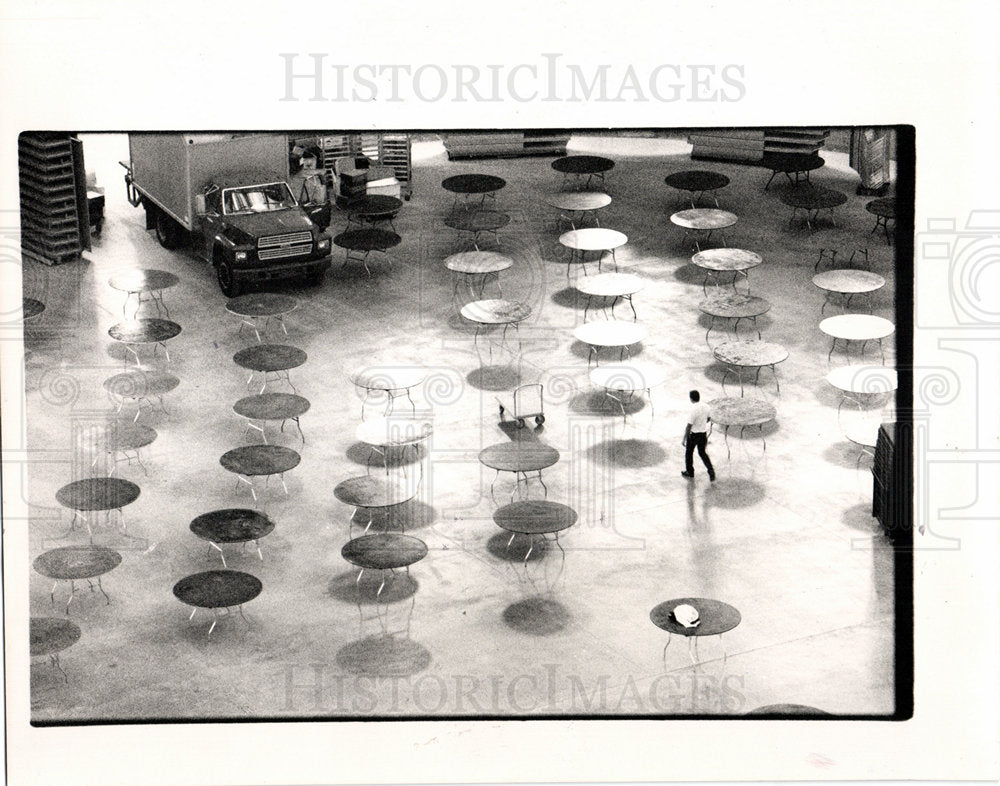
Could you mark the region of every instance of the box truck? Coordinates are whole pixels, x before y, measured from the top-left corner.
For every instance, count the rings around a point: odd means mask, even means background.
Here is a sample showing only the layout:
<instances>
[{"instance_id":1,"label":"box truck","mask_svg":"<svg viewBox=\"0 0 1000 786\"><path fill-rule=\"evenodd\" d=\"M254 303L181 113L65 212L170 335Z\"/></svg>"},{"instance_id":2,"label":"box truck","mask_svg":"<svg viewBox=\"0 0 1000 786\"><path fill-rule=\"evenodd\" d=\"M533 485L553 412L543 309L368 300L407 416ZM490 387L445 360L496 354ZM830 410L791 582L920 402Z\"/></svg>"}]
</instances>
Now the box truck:
<instances>
[{"instance_id":1,"label":"box truck","mask_svg":"<svg viewBox=\"0 0 1000 786\"><path fill-rule=\"evenodd\" d=\"M228 298L239 294L252 283L300 277L318 285L330 265L331 237L320 228L329 223L330 204L300 204L289 186L289 146L285 134L219 134L135 133L129 135L130 160L123 163L129 203L145 208L146 228L154 230L158 240L166 249L192 244L199 255L214 266L220 288Z\"/></svg>"}]
</instances>

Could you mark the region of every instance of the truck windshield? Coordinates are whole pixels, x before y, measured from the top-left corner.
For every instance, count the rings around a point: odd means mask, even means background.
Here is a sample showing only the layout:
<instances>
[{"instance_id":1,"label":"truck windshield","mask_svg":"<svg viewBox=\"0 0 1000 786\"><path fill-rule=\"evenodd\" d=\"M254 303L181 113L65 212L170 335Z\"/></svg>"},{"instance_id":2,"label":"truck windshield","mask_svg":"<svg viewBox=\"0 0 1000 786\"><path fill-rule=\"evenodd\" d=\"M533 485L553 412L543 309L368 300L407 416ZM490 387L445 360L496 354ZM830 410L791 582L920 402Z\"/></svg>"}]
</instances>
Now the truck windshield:
<instances>
[{"instance_id":1,"label":"truck windshield","mask_svg":"<svg viewBox=\"0 0 1000 786\"><path fill-rule=\"evenodd\" d=\"M229 215L233 214L266 212L294 208L297 204L288 187L284 182L249 186L238 188L225 189L223 193L224 214Z\"/></svg>"}]
</instances>

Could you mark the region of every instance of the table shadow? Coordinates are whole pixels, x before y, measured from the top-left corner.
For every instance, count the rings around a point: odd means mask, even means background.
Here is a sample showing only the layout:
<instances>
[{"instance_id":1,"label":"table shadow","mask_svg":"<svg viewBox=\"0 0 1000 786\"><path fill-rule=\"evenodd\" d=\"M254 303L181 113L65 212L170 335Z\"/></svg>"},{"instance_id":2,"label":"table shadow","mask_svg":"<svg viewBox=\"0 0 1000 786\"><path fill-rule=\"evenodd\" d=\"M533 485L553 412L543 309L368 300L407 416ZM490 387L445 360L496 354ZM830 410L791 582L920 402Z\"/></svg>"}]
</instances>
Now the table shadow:
<instances>
[{"instance_id":1,"label":"table shadow","mask_svg":"<svg viewBox=\"0 0 1000 786\"><path fill-rule=\"evenodd\" d=\"M611 399L601 391L593 390L578 394L570 399L569 405L570 411L576 414L595 416L614 416L621 417L621 410L616 402ZM644 409L647 405L644 392L638 392L622 403L626 415L633 415Z\"/></svg>"},{"instance_id":2,"label":"table shadow","mask_svg":"<svg viewBox=\"0 0 1000 786\"><path fill-rule=\"evenodd\" d=\"M530 538L526 535L515 533L508 549L507 544L511 537L511 533L501 529L489 539L486 546L489 553L493 556L505 561L515 563L524 563L526 555L534 540L534 546L527 561L533 562L544 558L549 548L549 540L541 537Z\"/></svg>"},{"instance_id":3,"label":"table shadow","mask_svg":"<svg viewBox=\"0 0 1000 786\"><path fill-rule=\"evenodd\" d=\"M518 368L513 365L484 365L466 375L466 380L470 386L476 389L488 391L511 391L520 383L520 374Z\"/></svg>"},{"instance_id":4,"label":"table shadow","mask_svg":"<svg viewBox=\"0 0 1000 786\"><path fill-rule=\"evenodd\" d=\"M753 507L763 501L766 495L766 487L756 481L746 478L719 475L716 481L709 486L706 492L707 504L716 507L730 509ZM703 472L703 467L699 466L699 461L696 455L695 460L696 481L698 475Z\"/></svg>"},{"instance_id":5,"label":"table shadow","mask_svg":"<svg viewBox=\"0 0 1000 786\"><path fill-rule=\"evenodd\" d=\"M422 443L416 446L416 457L412 447L400 448L391 448L385 453L376 452L372 455L371 446L366 443L356 442L349 447L346 452L347 458L360 466L369 467L373 470L381 470L414 466L428 456L427 446Z\"/></svg>"},{"instance_id":6,"label":"table shadow","mask_svg":"<svg viewBox=\"0 0 1000 786\"><path fill-rule=\"evenodd\" d=\"M651 440L631 439L615 439L598 443L588 448L586 452L588 459L597 463L610 463L620 467L635 468L656 466L663 463L667 457L665 450L656 442Z\"/></svg>"},{"instance_id":7,"label":"table shadow","mask_svg":"<svg viewBox=\"0 0 1000 786\"><path fill-rule=\"evenodd\" d=\"M338 650L336 654L336 663L348 673L372 676L408 676L416 674L428 668L432 659L430 652L422 645L410 639L389 635L367 637L351 642Z\"/></svg>"},{"instance_id":8,"label":"table shadow","mask_svg":"<svg viewBox=\"0 0 1000 786\"><path fill-rule=\"evenodd\" d=\"M517 602L504 609L502 616L504 624L518 632L536 636L552 635L564 630L571 620L570 612L564 605L550 598L534 596Z\"/></svg>"},{"instance_id":9,"label":"table shadow","mask_svg":"<svg viewBox=\"0 0 1000 786\"><path fill-rule=\"evenodd\" d=\"M579 311L584 311L586 304L586 297L581 294L575 287L567 287L554 293L550 299L554 304Z\"/></svg>"},{"instance_id":10,"label":"table shadow","mask_svg":"<svg viewBox=\"0 0 1000 786\"><path fill-rule=\"evenodd\" d=\"M365 570L359 582L357 581L358 569L353 568L337 575L328 581L327 594L340 601L356 605L359 603L368 605L377 604L389 604L410 599L415 595L419 587L417 580L412 575L408 576L405 571L399 570L393 575L386 572L386 582L380 596L377 591L382 582L382 572L377 570Z\"/></svg>"},{"instance_id":11,"label":"table shadow","mask_svg":"<svg viewBox=\"0 0 1000 786\"><path fill-rule=\"evenodd\" d=\"M622 355L619 347L601 347L599 351L600 362L606 364L628 363L641 355L644 349L642 341L628 346L629 352ZM572 354L585 361L589 361L591 354L590 346L582 341L574 340L570 347Z\"/></svg>"},{"instance_id":12,"label":"table shadow","mask_svg":"<svg viewBox=\"0 0 1000 786\"><path fill-rule=\"evenodd\" d=\"M404 532L408 534L412 531L428 527L435 521L437 514L433 507L423 502L416 497L405 502L385 508L376 508L370 509L372 522L368 529L368 534L384 532ZM350 531L351 537L359 537L363 534L369 510L357 514L355 519L358 523L351 526Z\"/></svg>"}]
</instances>

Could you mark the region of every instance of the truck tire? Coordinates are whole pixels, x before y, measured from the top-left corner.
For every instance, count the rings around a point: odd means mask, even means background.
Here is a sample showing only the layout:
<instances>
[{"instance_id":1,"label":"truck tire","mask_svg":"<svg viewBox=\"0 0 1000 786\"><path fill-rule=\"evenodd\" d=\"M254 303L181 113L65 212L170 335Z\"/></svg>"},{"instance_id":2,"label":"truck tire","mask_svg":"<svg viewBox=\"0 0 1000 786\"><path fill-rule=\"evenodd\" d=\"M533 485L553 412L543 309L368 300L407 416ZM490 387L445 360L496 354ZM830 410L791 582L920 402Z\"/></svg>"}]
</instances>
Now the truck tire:
<instances>
[{"instance_id":1,"label":"truck tire","mask_svg":"<svg viewBox=\"0 0 1000 786\"><path fill-rule=\"evenodd\" d=\"M217 278L220 288L224 295L230 298L240 295L243 289L243 283L236 276L230 262L222 259L216 266Z\"/></svg>"},{"instance_id":2,"label":"truck tire","mask_svg":"<svg viewBox=\"0 0 1000 786\"><path fill-rule=\"evenodd\" d=\"M167 249L174 249L179 245L180 239L180 228L174 220L161 210L157 210L155 217L155 234L161 246Z\"/></svg>"}]
</instances>

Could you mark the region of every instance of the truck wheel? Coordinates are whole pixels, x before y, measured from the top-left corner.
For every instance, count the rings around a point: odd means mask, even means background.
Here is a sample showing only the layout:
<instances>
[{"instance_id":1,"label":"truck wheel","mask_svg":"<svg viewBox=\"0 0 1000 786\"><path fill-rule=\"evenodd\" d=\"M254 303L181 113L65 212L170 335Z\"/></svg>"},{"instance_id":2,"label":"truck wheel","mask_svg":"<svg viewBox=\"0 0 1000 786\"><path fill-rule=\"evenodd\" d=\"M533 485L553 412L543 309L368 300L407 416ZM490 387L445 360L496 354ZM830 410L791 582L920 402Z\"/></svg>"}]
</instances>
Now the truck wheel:
<instances>
[{"instance_id":1,"label":"truck wheel","mask_svg":"<svg viewBox=\"0 0 1000 786\"><path fill-rule=\"evenodd\" d=\"M217 266L217 277L220 288L224 295L231 298L238 296L242 291L243 287L242 283L236 278L230 262L226 261L220 261Z\"/></svg>"},{"instance_id":2,"label":"truck wheel","mask_svg":"<svg viewBox=\"0 0 1000 786\"><path fill-rule=\"evenodd\" d=\"M155 230L156 236L161 246L167 249L174 249L179 243L179 229L176 223L173 219L163 212L158 210L156 214L155 225Z\"/></svg>"}]
</instances>

